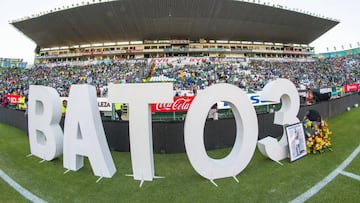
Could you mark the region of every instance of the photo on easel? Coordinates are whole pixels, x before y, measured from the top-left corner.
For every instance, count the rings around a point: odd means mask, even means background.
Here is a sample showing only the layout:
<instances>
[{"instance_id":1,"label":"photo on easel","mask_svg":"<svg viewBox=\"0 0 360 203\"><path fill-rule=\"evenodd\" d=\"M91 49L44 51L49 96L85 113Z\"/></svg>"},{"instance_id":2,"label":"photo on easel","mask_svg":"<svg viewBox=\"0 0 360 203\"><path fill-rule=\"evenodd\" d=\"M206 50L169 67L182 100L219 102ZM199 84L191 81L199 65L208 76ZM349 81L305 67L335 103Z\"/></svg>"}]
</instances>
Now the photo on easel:
<instances>
[{"instance_id":1,"label":"photo on easel","mask_svg":"<svg viewBox=\"0 0 360 203\"><path fill-rule=\"evenodd\" d=\"M301 122L286 126L285 127L286 135L288 140L289 148L290 161L292 162L307 155L306 148L306 142L303 125Z\"/></svg>"}]
</instances>

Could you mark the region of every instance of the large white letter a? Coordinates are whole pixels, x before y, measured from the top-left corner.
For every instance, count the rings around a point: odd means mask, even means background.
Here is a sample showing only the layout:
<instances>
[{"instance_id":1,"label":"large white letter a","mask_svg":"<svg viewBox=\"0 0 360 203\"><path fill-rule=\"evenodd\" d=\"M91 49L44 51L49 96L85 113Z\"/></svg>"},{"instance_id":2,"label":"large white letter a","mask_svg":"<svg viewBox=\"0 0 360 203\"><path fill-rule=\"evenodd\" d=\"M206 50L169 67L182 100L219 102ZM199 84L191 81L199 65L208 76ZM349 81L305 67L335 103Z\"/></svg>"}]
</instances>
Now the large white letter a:
<instances>
[{"instance_id":1,"label":"large white letter a","mask_svg":"<svg viewBox=\"0 0 360 203\"><path fill-rule=\"evenodd\" d=\"M88 157L92 168L95 175L98 176L110 178L116 171L114 163L111 156L101 120L96 97L96 92L94 87L89 85L72 85L71 88L65 121L64 132L64 157L63 162L65 168L76 171L80 169L83 165L83 155Z\"/></svg>"}]
</instances>

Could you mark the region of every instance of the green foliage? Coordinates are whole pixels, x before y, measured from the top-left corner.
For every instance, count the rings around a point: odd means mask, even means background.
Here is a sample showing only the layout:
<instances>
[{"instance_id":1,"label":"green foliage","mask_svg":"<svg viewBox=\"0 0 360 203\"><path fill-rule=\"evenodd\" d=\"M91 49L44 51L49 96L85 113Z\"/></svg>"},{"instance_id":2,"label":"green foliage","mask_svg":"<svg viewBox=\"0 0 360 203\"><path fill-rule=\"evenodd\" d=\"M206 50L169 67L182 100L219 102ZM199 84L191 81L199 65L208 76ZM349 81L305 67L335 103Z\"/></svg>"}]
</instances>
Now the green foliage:
<instances>
[{"instance_id":1,"label":"green foliage","mask_svg":"<svg viewBox=\"0 0 360 203\"><path fill-rule=\"evenodd\" d=\"M93 174L87 158L83 168L76 172L71 172L63 174L65 170L62 165L62 157L50 162L39 163L40 159L35 157L26 157L29 152L29 142L24 132L0 123L0 168L22 186L48 202L287 202L295 198L319 182L345 160L360 143L359 135L360 107L343 114L329 121L329 126L332 130L332 147L334 151L316 155L309 155L292 163L288 160L282 160L283 166L271 161L256 151L250 163L237 177L240 182L236 183L234 179L230 178L215 180L219 187L215 187L207 180L197 174L190 164L186 154L158 154L154 156L156 175L166 177L162 179L156 179L151 182L146 182L139 188L140 182L126 176L132 172L130 153L118 152L111 152L117 169L116 174L110 179L103 179L98 183L94 182L98 179ZM350 202L356 202L359 198L358 189L359 183L352 179L340 175L314 198L317 202L331 201L335 194L339 201L343 197ZM24 201L21 196L0 180L0 202L19 202ZM230 152L230 148L207 152L212 157L223 157ZM359 175L359 163L352 163L348 168ZM359 155L355 160L359 161ZM349 191L343 193L345 189Z\"/></svg>"}]
</instances>

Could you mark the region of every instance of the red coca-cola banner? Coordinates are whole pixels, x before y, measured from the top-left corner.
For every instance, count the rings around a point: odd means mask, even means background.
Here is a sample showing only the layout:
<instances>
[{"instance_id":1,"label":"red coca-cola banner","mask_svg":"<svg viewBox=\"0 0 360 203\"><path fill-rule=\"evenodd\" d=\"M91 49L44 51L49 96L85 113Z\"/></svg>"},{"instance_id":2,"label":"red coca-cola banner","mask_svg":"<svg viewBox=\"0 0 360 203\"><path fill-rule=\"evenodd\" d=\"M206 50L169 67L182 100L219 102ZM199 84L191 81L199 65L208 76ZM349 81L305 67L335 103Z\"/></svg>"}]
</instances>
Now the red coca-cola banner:
<instances>
[{"instance_id":1,"label":"red coca-cola banner","mask_svg":"<svg viewBox=\"0 0 360 203\"><path fill-rule=\"evenodd\" d=\"M344 87L344 92L347 93L348 92L359 91L359 84L345 84Z\"/></svg>"},{"instance_id":2,"label":"red coca-cola banner","mask_svg":"<svg viewBox=\"0 0 360 203\"><path fill-rule=\"evenodd\" d=\"M9 102L9 104L13 105L18 104L18 101L20 97L19 95L6 94L5 96L6 96Z\"/></svg>"},{"instance_id":3,"label":"red coca-cola banner","mask_svg":"<svg viewBox=\"0 0 360 203\"><path fill-rule=\"evenodd\" d=\"M178 112L187 111L189 108L194 98L194 96L188 96L184 97L174 97L173 101L175 102L171 103L163 103L151 104L151 111L154 112Z\"/></svg>"}]
</instances>

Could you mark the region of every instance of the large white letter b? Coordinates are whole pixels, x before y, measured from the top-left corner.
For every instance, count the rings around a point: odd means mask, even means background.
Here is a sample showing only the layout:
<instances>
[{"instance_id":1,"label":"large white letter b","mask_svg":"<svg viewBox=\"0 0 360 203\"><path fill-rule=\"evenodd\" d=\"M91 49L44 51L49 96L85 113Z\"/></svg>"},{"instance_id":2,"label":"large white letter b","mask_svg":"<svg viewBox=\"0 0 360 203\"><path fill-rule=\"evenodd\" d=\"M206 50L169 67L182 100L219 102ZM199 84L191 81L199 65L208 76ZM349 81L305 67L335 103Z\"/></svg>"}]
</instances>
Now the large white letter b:
<instances>
[{"instance_id":1,"label":"large white letter b","mask_svg":"<svg viewBox=\"0 0 360 203\"><path fill-rule=\"evenodd\" d=\"M29 132L30 148L31 154L43 159L49 161L61 155L63 148L63 133L61 128L59 124L61 117L61 101L59 96L55 89L50 87L40 86L31 85L29 90L28 113L28 128Z\"/></svg>"}]
</instances>

